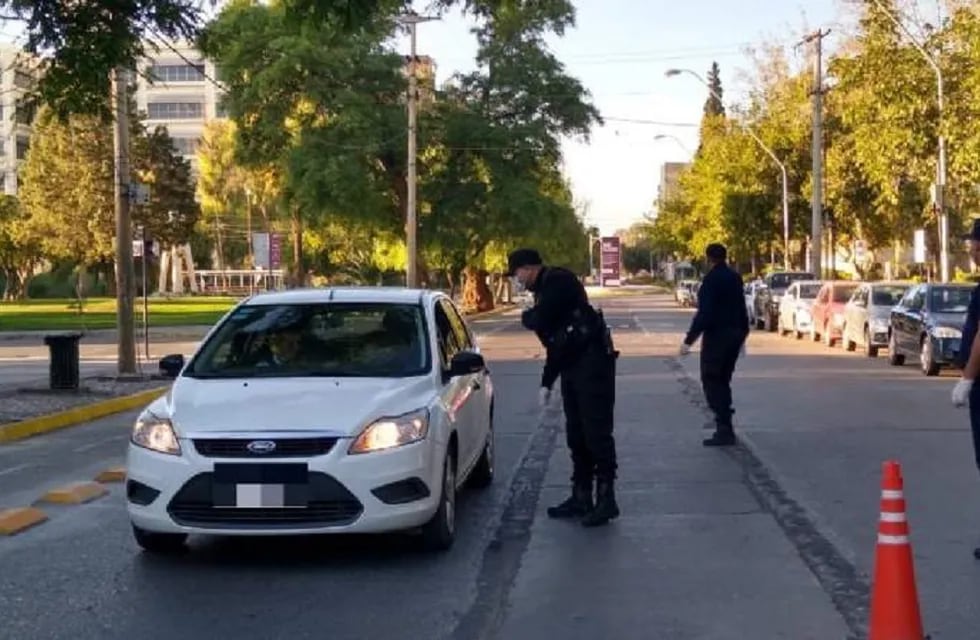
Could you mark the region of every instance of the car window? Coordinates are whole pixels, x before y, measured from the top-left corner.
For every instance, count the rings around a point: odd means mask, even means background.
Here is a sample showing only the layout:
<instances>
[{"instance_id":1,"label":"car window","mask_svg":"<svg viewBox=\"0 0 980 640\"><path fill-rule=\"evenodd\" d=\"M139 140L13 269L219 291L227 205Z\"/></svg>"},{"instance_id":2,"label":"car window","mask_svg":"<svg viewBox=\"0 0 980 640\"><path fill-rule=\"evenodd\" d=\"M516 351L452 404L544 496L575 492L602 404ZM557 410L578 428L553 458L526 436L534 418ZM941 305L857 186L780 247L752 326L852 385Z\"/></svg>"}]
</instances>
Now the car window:
<instances>
[{"instance_id":1,"label":"car window","mask_svg":"<svg viewBox=\"0 0 980 640\"><path fill-rule=\"evenodd\" d=\"M465 323L452 303L446 299L442 299L440 303L444 310L450 323L456 338L457 342L462 350L472 350L474 347L474 343Z\"/></svg>"},{"instance_id":2,"label":"car window","mask_svg":"<svg viewBox=\"0 0 980 640\"><path fill-rule=\"evenodd\" d=\"M850 299L857 287L857 285L836 285L833 289L833 302L838 303L845 303Z\"/></svg>"},{"instance_id":3,"label":"car window","mask_svg":"<svg viewBox=\"0 0 980 640\"><path fill-rule=\"evenodd\" d=\"M422 309L419 305L384 303L324 303L320 304L265 304L240 306L219 326L192 361L185 374L191 377L235 378L264 377L400 377L423 375L430 370L430 352Z\"/></svg>"},{"instance_id":4,"label":"car window","mask_svg":"<svg viewBox=\"0 0 980 640\"><path fill-rule=\"evenodd\" d=\"M435 304L435 311L434 315L437 329L437 337L439 346L441 361L444 369L448 369L454 356L463 349L455 332L450 320L441 304Z\"/></svg>"},{"instance_id":5,"label":"car window","mask_svg":"<svg viewBox=\"0 0 980 640\"><path fill-rule=\"evenodd\" d=\"M925 299L925 293L924 289L920 287L913 294L908 304L909 309L915 310L919 310L923 307Z\"/></svg>"},{"instance_id":6,"label":"car window","mask_svg":"<svg viewBox=\"0 0 980 640\"><path fill-rule=\"evenodd\" d=\"M799 297L802 299L815 299L821 290L822 285L818 284L800 284L799 287L800 293Z\"/></svg>"},{"instance_id":7,"label":"car window","mask_svg":"<svg viewBox=\"0 0 980 640\"><path fill-rule=\"evenodd\" d=\"M880 286L873 289L872 302L873 306L893 306L900 303L908 287L902 286Z\"/></svg>"},{"instance_id":8,"label":"car window","mask_svg":"<svg viewBox=\"0 0 980 640\"><path fill-rule=\"evenodd\" d=\"M967 312L971 296L971 289L964 287L933 287L929 296L929 307L933 312L944 313L963 313Z\"/></svg>"}]
</instances>

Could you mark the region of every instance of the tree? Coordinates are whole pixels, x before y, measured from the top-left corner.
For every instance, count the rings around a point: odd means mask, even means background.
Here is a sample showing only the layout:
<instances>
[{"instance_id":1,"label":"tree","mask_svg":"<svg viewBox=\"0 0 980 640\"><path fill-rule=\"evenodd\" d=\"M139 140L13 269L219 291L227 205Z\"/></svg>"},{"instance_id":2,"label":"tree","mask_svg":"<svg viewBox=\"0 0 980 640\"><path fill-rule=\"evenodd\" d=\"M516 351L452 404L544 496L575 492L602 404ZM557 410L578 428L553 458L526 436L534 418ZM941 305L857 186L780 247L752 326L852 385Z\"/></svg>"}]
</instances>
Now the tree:
<instances>
[{"instance_id":1,"label":"tree","mask_svg":"<svg viewBox=\"0 0 980 640\"><path fill-rule=\"evenodd\" d=\"M722 99L724 94L720 74L720 68L717 62L713 62L709 70L707 76L707 82L709 89L709 94L704 105L703 114L705 117L726 116L725 108Z\"/></svg>"},{"instance_id":2,"label":"tree","mask_svg":"<svg viewBox=\"0 0 980 640\"><path fill-rule=\"evenodd\" d=\"M136 138L133 151L133 170L139 180L149 186L151 195L150 204L134 207L133 222L144 227L148 236L168 247L188 242L199 216L199 208L196 204L190 163L180 156L171 138L164 127L157 127L147 135Z\"/></svg>"},{"instance_id":3,"label":"tree","mask_svg":"<svg viewBox=\"0 0 980 640\"><path fill-rule=\"evenodd\" d=\"M0 274L2 278L3 287L0 291L0 300L13 300L25 297L28 278L41 257L40 248L36 238L25 229L27 218L16 197L4 195L0 199Z\"/></svg>"}]
</instances>

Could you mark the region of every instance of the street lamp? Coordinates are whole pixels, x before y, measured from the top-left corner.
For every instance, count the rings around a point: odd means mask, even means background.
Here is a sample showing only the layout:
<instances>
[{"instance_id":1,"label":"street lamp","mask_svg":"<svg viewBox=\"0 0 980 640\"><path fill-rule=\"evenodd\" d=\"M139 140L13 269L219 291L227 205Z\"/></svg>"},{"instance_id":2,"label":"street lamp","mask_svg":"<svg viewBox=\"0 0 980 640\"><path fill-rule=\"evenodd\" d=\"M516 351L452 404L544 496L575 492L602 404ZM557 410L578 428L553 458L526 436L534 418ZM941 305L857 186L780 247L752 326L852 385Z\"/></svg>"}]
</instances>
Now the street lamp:
<instances>
[{"instance_id":1,"label":"street lamp","mask_svg":"<svg viewBox=\"0 0 980 640\"><path fill-rule=\"evenodd\" d=\"M760 147L769 155L781 171L782 191L783 227L784 255L784 266L785 270L790 270L789 255L789 209L787 175L786 167L769 147L765 145L759 137L746 126L745 130ZM698 73L688 69L670 69L665 72L666 77L678 76L684 73L691 75L704 85L712 96L721 101L722 99Z\"/></svg>"},{"instance_id":2,"label":"street lamp","mask_svg":"<svg viewBox=\"0 0 980 640\"><path fill-rule=\"evenodd\" d=\"M416 61L416 28L419 23L438 20L437 17L420 16L413 11L399 16L399 22L409 25L410 37L410 56L409 91L407 100L408 126L406 221L406 246L407 250L406 287L413 288L418 286L418 271L417 208L416 201L417 181L416 168L417 152L416 148L417 92Z\"/></svg>"},{"instance_id":3,"label":"street lamp","mask_svg":"<svg viewBox=\"0 0 980 640\"><path fill-rule=\"evenodd\" d=\"M945 199L944 195L946 180L946 148L943 130L944 94L944 87L942 71L936 59L926 51L904 24L879 0L873 0L876 7L884 13L909 39L911 43L926 61L935 73L937 82L938 124L938 148L937 181L935 193L935 202L938 212L940 243L940 269L942 282L949 282L948 229L948 218L945 208Z\"/></svg>"}]
</instances>

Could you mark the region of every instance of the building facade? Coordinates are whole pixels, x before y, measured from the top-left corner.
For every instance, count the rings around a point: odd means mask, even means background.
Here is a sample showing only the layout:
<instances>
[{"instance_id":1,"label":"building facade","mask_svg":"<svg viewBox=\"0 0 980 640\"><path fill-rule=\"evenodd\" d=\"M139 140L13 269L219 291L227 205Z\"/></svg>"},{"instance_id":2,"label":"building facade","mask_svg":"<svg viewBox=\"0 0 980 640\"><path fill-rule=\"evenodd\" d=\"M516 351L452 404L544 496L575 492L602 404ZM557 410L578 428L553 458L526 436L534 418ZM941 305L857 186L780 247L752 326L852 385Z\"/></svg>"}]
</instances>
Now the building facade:
<instances>
[{"instance_id":1,"label":"building facade","mask_svg":"<svg viewBox=\"0 0 980 640\"><path fill-rule=\"evenodd\" d=\"M690 166L690 163L672 162L667 162L662 164L661 169L660 181L658 189L658 202L663 202L677 193L680 177L684 170Z\"/></svg>"},{"instance_id":2,"label":"building facade","mask_svg":"<svg viewBox=\"0 0 980 640\"><path fill-rule=\"evenodd\" d=\"M3 98L0 102L0 167L2 167L3 192L8 195L17 194L18 168L25 157L30 143L31 127L35 110L21 104L21 100L36 80L36 62L18 47L7 45L0 45L0 94Z\"/></svg>"}]
</instances>

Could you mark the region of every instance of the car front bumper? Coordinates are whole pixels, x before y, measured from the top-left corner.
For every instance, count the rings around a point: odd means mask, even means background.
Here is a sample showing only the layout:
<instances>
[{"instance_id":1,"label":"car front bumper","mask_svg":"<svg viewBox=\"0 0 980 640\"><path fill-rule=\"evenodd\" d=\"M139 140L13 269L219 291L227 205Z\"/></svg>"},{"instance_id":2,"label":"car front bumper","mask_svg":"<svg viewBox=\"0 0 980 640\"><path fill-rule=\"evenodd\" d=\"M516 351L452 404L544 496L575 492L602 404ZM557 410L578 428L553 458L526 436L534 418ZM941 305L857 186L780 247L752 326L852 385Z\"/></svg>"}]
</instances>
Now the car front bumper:
<instances>
[{"instance_id":1,"label":"car front bumper","mask_svg":"<svg viewBox=\"0 0 980 640\"><path fill-rule=\"evenodd\" d=\"M940 338L929 336L932 343L933 358L937 364L946 365L951 365L956 362L961 342L960 338Z\"/></svg>"},{"instance_id":2,"label":"car front bumper","mask_svg":"<svg viewBox=\"0 0 980 640\"><path fill-rule=\"evenodd\" d=\"M133 525L151 532L229 535L290 535L324 533L377 533L415 528L427 522L438 508L445 445L428 440L384 451L353 455L346 453L351 440L340 438L324 456L275 458L209 457L200 454L191 440L181 438L182 456L161 454L130 444L127 455L127 507ZM307 484L287 484L296 480L276 476L283 465L293 465L291 472L309 476ZM284 493L294 506L269 506L269 499L254 497L267 491L281 499ZM243 466L230 470L217 468L230 463ZM271 489L257 489L258 483L274 485ZM233 506L237 501L250 502L254 506ZM236 490L235 484L254 486ZM220 484L216 470L225 476ZM251 494L252 498L239 498L240 494Z\"/></svg>"}]
</instances>

